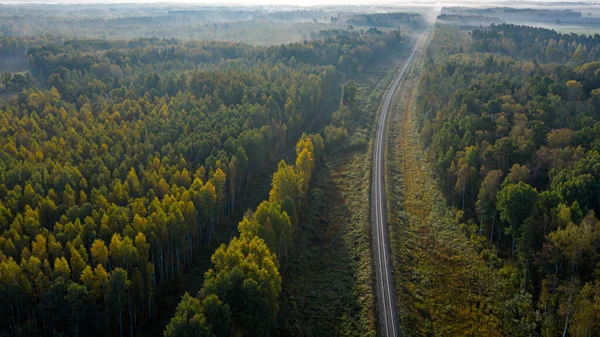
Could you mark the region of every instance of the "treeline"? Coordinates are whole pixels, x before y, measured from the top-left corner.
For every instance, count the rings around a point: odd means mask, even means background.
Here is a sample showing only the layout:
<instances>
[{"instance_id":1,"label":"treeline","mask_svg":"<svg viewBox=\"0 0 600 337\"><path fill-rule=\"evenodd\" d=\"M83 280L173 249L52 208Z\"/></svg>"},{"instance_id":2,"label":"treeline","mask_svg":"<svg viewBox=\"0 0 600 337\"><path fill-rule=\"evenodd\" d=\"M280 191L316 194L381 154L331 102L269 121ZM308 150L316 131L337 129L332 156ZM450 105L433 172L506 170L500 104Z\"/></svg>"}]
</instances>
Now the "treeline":
<instances>
[{"instance_id":1,"label":"treeline","mask_svg":"<svg viewBox=\"0 0 600 337\"><path fill-rule=\"evenodd\" d=\"M375 34L355 32L318 42L266 48L230 43L189 43L151 39L126 42L78 41L29 49L29 56L36 81L51 89L34 88L23 92L0 108L0 310L0 330L9 335L130 335L159 317L162 306L199 251L237 230L232 224L251 201L257 180L284 156L312 118L324 113L325 96L338 94L336 68L325 59L303 56L303 49L313 50L313 55L327 55L326 50L333 49L338 57L376 44L382 53L401 46L399 33ZM317 136L300 141L296 168L282 164L275 175L270 201L258 207L243 223L250 224L236 241L215 255L215 284L203 287L203 314L209 322L206 299L215 299L212 307L227 313L234 331L267 331L263 321L243 310L261 305L265 313L276 313L275 297L260 284L253 285L254 266L246 265L243 273L251 274L241 288L220 288L229 268L217 262L221 253L227 266L228 255L245 251L249 262L257 257L252 253L265 241L269 250L285 260L285 249L293 232L285 223L284 210L291 224L297 223L312 169L322 147ZM260 260L256 263L275 277L267 283L277 288L277 271ZM375 60L375 56L356 61L359 67ZM231 269L237 281L243 280L237 268ZM254 240L246 232L262 237ZM272 252L260 256L271 259Z\"/></svg>"},{"instance_id":2,"label":"treeline","mask_svg":"<svg viewBox=\"0 0 600 337\"><path fill-rule=\"evenodd\" d=\"M443 13L437 16L437 20L446 23L458 23L464 25L488 25L493 23L498 24L504 22L496 17L485 16L481 15L466 15L447 13Z\"/></svg>"},{"instance_id":3,"label":"treeline","mask_svg":"<svg viewBox=\"0 0 600 337\"><path fill-rule=\"evenodd\" d=\"M191 74L172 73L181 69L191 70L200 69L210 70L228 68L235 72L239 72L250 65L259 64L271 65L281 61L291 67L306 67L297 63L305 63L315 65L332 65L349 74L360 71L364 67L391 50L396 50L404 45L400 31L385 33L376 29L372 29L365 32L334 30L320 32L323 40L268 47L261 47L229 42L181 42L177 40L139 39L130 41L82 40L67 41L62 45L53 44L45 46L32 48L28 51L32 73L40 80L46 79L52 74L58 75L48 79L49 84L61 89L65 80L74 86L61 90L61 94L74 98L80 95L109 94L112 89L124 86L143 89L148 84L159 92L165 92L173 96L180 90L191 89Z\"/></svg>"},{"instance_id":4,"label":"treeline","mask_svg":"<svg viewBox=\"0 0 600 337\"><path fill-rule=\"evenodd\" d=\"M555 31L541 28L508 24L492 25L487 28L472 31L472 46L474 51L497 53L519 59L534 59L542 63L581 64L597 61L600 56L600 35L596 34L592 35L562 34Z\"/></svg>"},{"instance_id":5,"label":"treeline","mask_svg":"<svg viewBox=\"0 0 600 337\"><path fill-rule=\"evenodd\" d=\"M167 325L164 335L168 337L193 336L213 336L224 337L234 335L268 336L275 327L282 281L278 271L280 263L285 263L288 248L299 224L299 217L306 202L309 185L313 171L319 158L323 154L324 144L320 135L310 136L303 135L296 145L296 159L295 166L289 165L282 160L273 176L272 185L268 200L261 203L254 212L248 212L238 226L240 235L217 249L211 259L214 265L204 276L204 284L197 297L185 293L171 322Z\"/></svg>"},{"instance_id":6,"label":"treeline","mask_svg":"<svg viewBox=\"0 0 600 337\"><path fill-rule=\"evenodd\" d=\"M517 21L525 23L531 22L552 23L561 23L596 24L599 22L597 18L583 17L581 12L570 10L572 9L551 9L529 8L519 8L503 7L483 8L451 7L442 9L446 13L453 13L497 17L503 20L508 20L513 22Z\"/></svg>"},{"instance_id":7,"label":"treeline","mask_svg":"<svg viewBox=\"0 0 600 337\"><path fill-rule=\"evenodd\" d=\"M420 87L419 110L422 114L422 139L434 161L436 171L448 202L456 208L464 222L461 226L470 237L480 253L496 271L500 284L511 285L498 291L510 291L499 295L506 300L492 309L499 321L499 327L505 336L592 336L600 334L600 297L599 264L600 224L596 215L600 212L598 188L600 183L598 136L600 128L600 63L594 62L579 65L542 63L540 59L518 60L510 56L524 57L522 53L515 54L501 49L494 54L476 52L479 45L496 41L493 35L472 34L473 50L452 47L469 42L461 39L462 33L447 26L438 26L429 53L430 57ZM552 32L544 30L514 27L529 38L544 41ZM585 41L585 37L570 36L573 41Z\"/></svg>"},{"instance_id":8,"label":"treeline","mask_svg":"<svg viewBox=\"0 0 600 337\"><path fill-rule=\"evenodd\" d=\"M375 27L396 28L402 26L408 26L414 28L420 28L425 27L426 23L421 15L417 13L412 13L396 12L394 13L386 13L364 14L355 15L349 18L347 22L352 25L361 26Z\"/></svg>"}]
</instances>

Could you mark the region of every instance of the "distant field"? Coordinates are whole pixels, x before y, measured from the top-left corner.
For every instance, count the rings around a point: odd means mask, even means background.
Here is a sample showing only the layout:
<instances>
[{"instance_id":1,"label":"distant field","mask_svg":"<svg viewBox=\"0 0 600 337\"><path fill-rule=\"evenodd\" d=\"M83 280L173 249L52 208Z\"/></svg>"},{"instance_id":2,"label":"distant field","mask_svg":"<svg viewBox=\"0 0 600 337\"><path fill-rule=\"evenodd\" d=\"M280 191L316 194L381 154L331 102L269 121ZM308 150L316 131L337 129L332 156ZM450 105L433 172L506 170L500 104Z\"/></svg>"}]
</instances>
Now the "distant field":
<instances>
[{"instance_id":1,"label":"distant field","mask_svg":"<svg viewBox=\"0 0 600 337\"><path fill-rule=\"evenodd\" d=\"M600 34L600 26L568 25L551 25L537 24L534 26L538 26L543 28L552 29L560 33L566 33L564 34L572 33L590 35L596 34Z\"/></svg>"},{"instance_id":2,"label":"distant field","mask_svg":"<svg viewBox=\"0 0 600 337\"><path fill-rule=\"evenodd\" d=\"M600 27L594 27L574 26L558 26L554 27L544 27L547 28L553 29L560 33L564 33L589 34L600 34Z\"/></svg>"}]
</instances>

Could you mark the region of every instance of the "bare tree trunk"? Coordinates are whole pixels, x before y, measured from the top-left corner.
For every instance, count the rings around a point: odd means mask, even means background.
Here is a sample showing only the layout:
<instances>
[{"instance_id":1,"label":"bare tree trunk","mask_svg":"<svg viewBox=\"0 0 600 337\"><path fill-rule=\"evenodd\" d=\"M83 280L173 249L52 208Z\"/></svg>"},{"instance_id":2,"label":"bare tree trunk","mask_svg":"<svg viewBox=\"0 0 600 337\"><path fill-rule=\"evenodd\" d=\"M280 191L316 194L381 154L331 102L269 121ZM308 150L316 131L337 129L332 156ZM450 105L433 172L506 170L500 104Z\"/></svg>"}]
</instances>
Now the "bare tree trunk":
<instances>
[{"instance_id":1,"label":"bare tree trunk","mask_svg":"<svg viewBox=\"0 0 600 337\"><path fill-rule=\"evenodd\" d=\"M515 239L513 236L512 241L511 257L511 258L513 257L515 249Z\"/></svg>"},{"instance_id":2,"label":"bare tree trunk","mask_svg":"<svg viewBox=\"0 0 600 337\"><path fill-rule=\"evenodd\" d=\"M75 337L78 337L79 335L79 321L77 313L75 316L75 323L74 330L73 332Z\"/></svg>"},{"instance_id":3,"label":"bare tree trunk","mask_svg":"<svg viewBox=\"0 0 600 337\"><path fill-rule=\"evenodd\" d=\"M568 328L568 324L570 316L572 297L573 299L574 287L574 279L576 267L575 264L575 259L573 259L573 264L572 268L571 281L569 298L568 303L567 316L565 322L564 331L562 337L566 337L567 332Z\"/></svg>"},{"instance_id":4,"label":"bare tree trunk","mask_svg":"<svg viewBox=\"0 0 600 337\"><path fill-rule=\"evenodd\" d=\"M13 310L13 304L11 303L10 307L9 322L10 322L9 324L11 332L11 335L15 335L15 326Z\"/></svg>"},{"instance_id":5,"label":"bare tree trunk","mask_svg":"<svg viewBox=\"0 0 600 337\"><path fill-rule=\"evenodd\" d=\"M131 294L129 294L129 309L130 327L130 337L133 337L133 314L132 305Z\"/></svg>"},{"instance_id":6,"label":"bare tree trunk","mask_svg":"<svg viewBox=\"0 0 600 337\"><path fill-rule=\"evenodd\" d=\"M172 251L171 252L171 277L173 281L174 279L174 255Z\"/></svg>"},{"instance_id":7,"label":"bare tree trunk","mask_svg":"<svg viewBox=\"0 0 600 337\"><path fill-rule=\"evenodd\" d=\"M156 286L156 269L155 267L156 265L154 257L154 252L152 252L151 259L153 268L152 269L152 278L153 286Z\"/></svg>"},{"instance_id":8,"label":"bare tree trunk","mask_svg":"<svg viewBox=\"0 0 600 337\"><path fill-rule=\"evenodd\" d=\"M465 180L463 178L462 194L462 210L466 209L465 208L465 192L466 188L465 184Z\"/></svg>"},{"instance_id":9,"label":"bare tree trunk","mask_svg":"<svg viewBox=\"0 0 600 337\"><path fill-rule=\"evenodd\" d=\"M192 234L188 234L188 241L189 239L188 248L189 248L188 261L189 262L191 263L191 260L193 256L193 238Z\"/></svg>"},{"instance_id":10,"label":"bare tree trunk","mask_svg":"<svg viewBox=\"0 0 600 337\"><path fill-rule=\"evenodd\" d=\"M497 247L496 245L497 252L499 249L499 243L501 236L501 235L502 234L500 230L499 233L497 240Z\"/></svg>"},{"instance_id":11,"label":"bare tree trunk","mask_svg":"<svg viewBox=\"0 0 600 337\"><path fill-rule=\"evenodd\" d=\"M563 335L561 336L566 337L568 326L569 317L570 313L570 306L569 304L569 308L567 312L567 315L564 328ZM570 301L571 297L569 300Z\"/></svg>"},{"instance_id":12,"label":"bare tree trunk","mask_svg":"<svg viewBox=\"0 0 600 337\"><path fill-rule=\"evenodd\" d=\"M555 269L554 275L553 277L553 281L552 294L554 295L556 290L557 282L557 275L560 267L558 264L557 260L554 261Z\"/></svg>"},{"instance_id":13,"label":"bare tree trunk","mask_svg":"<svg viewBox=\"0 0 600 337\"><path fill-rule=\"evenodd\" d=\"M471 206L473 210L475 207L475 183L474 183L472 184L471 185Z\"/></svg>"},{"instance_id":14,"label":"bare tree trunk","mask_svg":"<svg viewBox=\"0 0 600 337\"><path fill-rule=\"evenodd\" d=\"M490 235L490 246L494 245L493 244L493 236L495 228L495 224L496 212L493 212L492 219L492 227Z\"/></svg>"},{"instance_id":15,"label":"bare tree trunk","mask_svg":"<svg viewBox=\"0 0 600 337\"><path fill-rule=\"evenodd\" d=\"M484 201L483 205L480 219L479 232L480 236L482 233L483 220L485 213L485 203Z\"/></svg>"},{"instance_id":16,"label":"bare tree trunk","mask_svg":"<svg viewBox=\"0 0 600 337\"><path fill-rule=\"evenodd\" d=\"M161 282L165 280L166 279L165 275L167 270L166 264L166 260L164 257L164 250L165 249L161 250L160 263L160 274ZM163 269L164 267L164 271L163 273Z\"/></svg>"},{"instance_id":17,"label":"bare tree trunk","mask_svg":"<svg viewBox=\"0 0 600 337\"><path fill-rule=\"evenodd\" d=\"M109 312L108 307L107 296L104 296L105 301L105 305L106 321L108 331L110 331L110 325Z\"/></svg>"}]
</instances>

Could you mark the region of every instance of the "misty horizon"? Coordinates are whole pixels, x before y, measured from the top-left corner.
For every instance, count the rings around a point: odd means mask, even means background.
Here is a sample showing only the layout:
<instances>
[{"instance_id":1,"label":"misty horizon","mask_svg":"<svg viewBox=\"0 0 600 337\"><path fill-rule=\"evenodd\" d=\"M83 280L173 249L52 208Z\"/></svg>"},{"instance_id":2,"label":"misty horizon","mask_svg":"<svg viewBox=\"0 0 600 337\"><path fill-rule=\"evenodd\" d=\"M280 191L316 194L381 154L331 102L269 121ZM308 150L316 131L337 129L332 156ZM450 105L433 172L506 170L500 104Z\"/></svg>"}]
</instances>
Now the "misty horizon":
<instances>
[{"instance_id":1,"label":"misty horizon","mask_svg":"<svg viewBox=\"0 0 600 337\"><path fill-rule=\"evenodd\" d=\"M526 6L530 4L538 6L546 4L551 6L564 4L566 6L579 5L598 5L600 2L596 1L560 0L534 0L518 1L510 0L488 1L465 0L463 1L410 1L378 0L365 2L360 0L329 0L319 1L315 0L303 1L263 0L202 0L198 1L190 0L189 1L181 0L168 1L162 0L141 0L137 1L127 0L52 0L45 1L43 0L31 1L9 0L1 0L0 4L70 4L93 5L107 5L118 4L122 5L131 4L140 5L138 4L201 6L226 6L230 5L243 6L272 6L295 7L315 7L335 5L367 6L382 6L401 7L427 5L456 6L468 6L505 7L508 3L512 6L521 7Z\"/></svg>"}]
</instances>

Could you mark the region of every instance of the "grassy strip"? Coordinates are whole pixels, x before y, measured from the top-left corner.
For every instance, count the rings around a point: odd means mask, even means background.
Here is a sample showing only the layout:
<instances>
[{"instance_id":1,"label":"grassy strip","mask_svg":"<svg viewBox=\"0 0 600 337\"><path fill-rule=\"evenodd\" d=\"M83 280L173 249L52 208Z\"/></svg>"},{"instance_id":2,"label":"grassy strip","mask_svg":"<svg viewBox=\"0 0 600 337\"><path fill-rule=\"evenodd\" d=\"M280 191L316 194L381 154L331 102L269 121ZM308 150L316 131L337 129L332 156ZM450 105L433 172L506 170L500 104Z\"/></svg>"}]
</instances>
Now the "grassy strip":
<instances>
[{"instance_id":1,"label":"grassy strip","mask_svg":"<svg viewBox=\"0 0 600 337\"><path fill-rule=\"evenodd\" d=\"M283 273L286 282L282 291L281 316L282 335L299 336L373 336L374 326L373 306L374 302L371 286L371 268L369 252L368 219L368 207L361 206L361 197L369 198L364 191L369 177L363 156L349 157L336 165L343 165L347 170L337 171L331 166L321 168L315 178L310 194L310 201L305 214L306 219L299 230L294 249Z\"/></svg>"},{"instance_id":2,"label":"grassy strip","mask_svg":"<svg viewBox=\"0 0 600 337\"><path fill-rule=\"evenodd\" d=\"M388 216L392 246L392 255L401 322L405 336L500 336L499 321L494 310L494 302L498 301L497 285L492 272L459 227L461 213L447 207L437 185L428 160L424 157L418 135L413 124L415 106L419 77L414 73L405 79L402 94L395 97L389 132L387 160Z\"/></svg>"},{"instance_id":3,"label":"grassy strip","mask_svg":"<svg viewBox=\"0 0 600 337\"><path fill-rule=\"evenodd\" d=\"M373 286L374 274L371 250L370 193L372 155L372 140L374 135L376 116L379 110L382 96L405 55L399 55L366 69L360 76L353 78L359 88L358 103L362 112L359 123L352 136L367 140L367 146L356 148L350 153L330 154L327 161L317 169L311 188L308 206L304 210L304 219L298 231L294 245L282 274L285 281L282 290L279 323L281 336L376 336L376 304Z\"/></svg>"}]
</instances>

